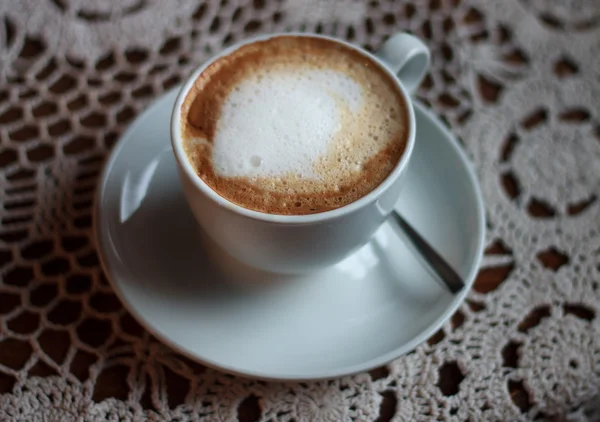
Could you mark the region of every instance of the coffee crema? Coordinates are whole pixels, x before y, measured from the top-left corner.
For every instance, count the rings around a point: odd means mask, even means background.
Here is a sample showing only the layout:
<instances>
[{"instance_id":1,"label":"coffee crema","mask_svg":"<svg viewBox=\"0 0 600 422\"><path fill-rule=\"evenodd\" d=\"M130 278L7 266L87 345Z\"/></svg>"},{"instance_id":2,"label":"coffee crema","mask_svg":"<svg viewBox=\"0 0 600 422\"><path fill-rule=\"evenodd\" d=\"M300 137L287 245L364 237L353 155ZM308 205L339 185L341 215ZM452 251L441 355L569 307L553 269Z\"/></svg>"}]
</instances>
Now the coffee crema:
<instances>
[{"instance_id":1,"label":"coffee crema","mask_svg":"<svg viewBox=\"0 0 600 422\"><path fill-rule=\"evenodd\" d=\"M377 187L393 171L407 144L409 119L404 99L392 77L371 60L353 49L328 39L300 36L279 36L242 46L212 63L199 75L184 100L181 110L181 131L184 151L199 177L220 196L244 208L271 214L299 215L323 212L344 206L361 198Z\"/></svg>"}]
</instances>

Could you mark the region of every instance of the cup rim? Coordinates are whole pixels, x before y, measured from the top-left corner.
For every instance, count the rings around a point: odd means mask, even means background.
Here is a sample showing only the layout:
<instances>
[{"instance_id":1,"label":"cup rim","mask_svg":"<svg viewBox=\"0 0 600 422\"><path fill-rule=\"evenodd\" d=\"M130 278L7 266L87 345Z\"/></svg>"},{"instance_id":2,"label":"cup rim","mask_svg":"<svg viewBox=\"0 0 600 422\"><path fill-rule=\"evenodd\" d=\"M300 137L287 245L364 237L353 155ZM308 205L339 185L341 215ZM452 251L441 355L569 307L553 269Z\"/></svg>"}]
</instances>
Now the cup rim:
<instances>
[{"instance_id":1,"label":"cup rim","mask_svg":"<svg viewBox=\"0 0 600 422\"><path fill-rule=\"evenodd\" d=\"M338 218L354 212L376 201L389 187L395 183L408 164L413 151L416 138L416 121L411 97L396 74L388 67L382 59L358 46L334 37L319 34L299 32L280 32L262 35L250 38L230 46L212 57L196 68L185 80L178 94L172 111L170 124L171 144L177 162L184 173L197 189L222 208L242 216L255 220L272 223L291 224L303 224L321 222ZM243 46L254 43L284 36L314 38L324 39L338 43L352 49L380 67L395 82L396 86L402 94L408 116L409 128L406 145L402 155L393 169L381 183L368 193L357 200L338 208L313 214L293 215L271 214L242 207L224 198L215 191L196 173L183 148L181 136L181 127L180 110L183 102L192 85L203 71L218 59L232 53Z\"/></svg>"}]
</instances>

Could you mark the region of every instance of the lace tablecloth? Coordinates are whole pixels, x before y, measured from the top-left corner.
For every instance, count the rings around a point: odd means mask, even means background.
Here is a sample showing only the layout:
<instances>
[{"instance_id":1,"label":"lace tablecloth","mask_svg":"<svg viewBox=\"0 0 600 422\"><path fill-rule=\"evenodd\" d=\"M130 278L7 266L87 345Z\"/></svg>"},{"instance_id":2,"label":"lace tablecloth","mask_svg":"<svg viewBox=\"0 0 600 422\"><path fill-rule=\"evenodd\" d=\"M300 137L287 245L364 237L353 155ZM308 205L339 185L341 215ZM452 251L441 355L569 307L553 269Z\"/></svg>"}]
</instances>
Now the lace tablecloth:
<instances>
[{"instance_id":1,"label":"lace tablecloth","mask_svg":"<svg viewBox=\"0 0 600 422\"><path fill-rule=\"evenodd\" d=\"M192 421L323 421L503 420L593 421L599 418L600 394L600 2L596 0L416 0L412 1L294 0L169 0L2 0L0 10L0 421L143 420ZM474 163L487 201L488 235L484 264L467 301L444 328L412 353L372 372L326 382L304 383L263 383L234 377L201 366L175 353L144 331L120 305L100 269L92 232L92 204L98 175L109 152L131 120L165 90L177 84L193 67L226 45L253 34L288 30L312 31L335 35L374 50L393 32L406 29L425 39L433 51L433 69L417 94L452 126Z\"/></svg>"}]
</instances>

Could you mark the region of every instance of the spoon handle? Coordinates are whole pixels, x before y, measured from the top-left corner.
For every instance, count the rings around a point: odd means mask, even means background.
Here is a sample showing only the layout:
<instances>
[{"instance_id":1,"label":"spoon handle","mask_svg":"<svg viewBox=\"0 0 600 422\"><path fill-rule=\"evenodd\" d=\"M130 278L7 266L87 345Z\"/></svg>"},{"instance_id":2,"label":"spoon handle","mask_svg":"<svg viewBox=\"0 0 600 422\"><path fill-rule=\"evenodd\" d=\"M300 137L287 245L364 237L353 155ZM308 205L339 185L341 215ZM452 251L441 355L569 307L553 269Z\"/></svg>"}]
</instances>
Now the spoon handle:
<instances>
[{"instance_id":1,"label":"spoon handle","mask_svg":"<svg viewBox=\"0 0 600 422\"><path fill-rule=\"evenodd\" d=\"M435 274L440 281L454 294L462 290L465 284L461 278L445 259L440 256L433 248L396 210L392 210L391 219L396 223L412 244L417 253L419 253L422 259L426 264Z\"/></svg>"}]
</instances>

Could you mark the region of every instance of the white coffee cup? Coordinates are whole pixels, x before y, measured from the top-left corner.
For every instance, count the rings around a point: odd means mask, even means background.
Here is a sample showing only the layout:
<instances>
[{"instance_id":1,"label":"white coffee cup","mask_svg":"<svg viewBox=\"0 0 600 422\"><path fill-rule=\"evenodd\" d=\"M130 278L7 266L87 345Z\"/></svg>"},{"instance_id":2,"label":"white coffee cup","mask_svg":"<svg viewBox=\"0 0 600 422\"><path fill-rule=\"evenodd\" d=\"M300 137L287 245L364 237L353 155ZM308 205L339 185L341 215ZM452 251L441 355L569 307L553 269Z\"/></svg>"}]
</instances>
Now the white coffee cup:
<instances>
[{"instance_id":1,"label":"white coffee cup","mask_svg":"<svg viewBox=\"0 0 600 422\"><path fill-rule=\"evenodd\" d=\"M301 33L269 34L246 41L228 48L195 70L185 82L176 101L171 120L171 139L185 196L193 213L203 230L219 247L241 262L266 271L282 273L300 273L315 270L335 264L365 244L386 219L399 199L404 178L415 143L416 122L410 95L420 83L428 68L430 57L429 50L417 37L404 33L398 33L389 38L375 56L353 45L340 40L325 36ZM409 116L409 131L406 148L394 169L380 185L358 200L337 209L309 215L277 215L259 212L241 207L223 198L208 186L196 173L183 150L181 132L181 108L186 95L198 77L211 63L245 45L283 35L289 36L326 38L357 51L370 61L386 70L402 92Z\"/></svg>"}]
</instances>

